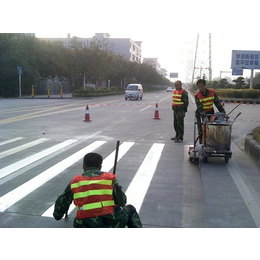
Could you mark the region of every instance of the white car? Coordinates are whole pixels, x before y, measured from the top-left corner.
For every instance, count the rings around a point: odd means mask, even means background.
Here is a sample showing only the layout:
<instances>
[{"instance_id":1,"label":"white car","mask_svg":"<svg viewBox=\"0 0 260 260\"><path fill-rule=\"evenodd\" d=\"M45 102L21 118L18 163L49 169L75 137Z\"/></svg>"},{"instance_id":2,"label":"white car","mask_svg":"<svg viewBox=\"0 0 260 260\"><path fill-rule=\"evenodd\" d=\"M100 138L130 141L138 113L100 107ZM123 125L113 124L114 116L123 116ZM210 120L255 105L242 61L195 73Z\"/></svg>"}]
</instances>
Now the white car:
<instances>
[{"instance_id":1,"label":"white car","mask_svg":"<svg viewBox=\"0 0 260 260\"><path fill-rule=\"evenodd\" d=\"M168 87L166 91L168 92L172 92L173 91L172 87Z\"/></svg>"}]
</instances>

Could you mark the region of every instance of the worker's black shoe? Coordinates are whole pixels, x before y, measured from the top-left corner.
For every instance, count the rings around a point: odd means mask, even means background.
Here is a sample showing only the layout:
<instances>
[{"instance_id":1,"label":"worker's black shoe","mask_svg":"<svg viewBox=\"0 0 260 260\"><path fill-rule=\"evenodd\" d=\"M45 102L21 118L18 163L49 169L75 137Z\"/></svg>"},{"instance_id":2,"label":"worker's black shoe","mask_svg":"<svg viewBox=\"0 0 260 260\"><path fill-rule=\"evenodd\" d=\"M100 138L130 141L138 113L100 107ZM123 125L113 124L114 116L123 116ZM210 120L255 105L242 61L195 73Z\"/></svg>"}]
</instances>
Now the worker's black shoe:
<instances>
[{"instance_id":1,"label":"worker's black shoe","mask_svg":"<svg viewBox=\"0 0 260 260\"><path fill-rule=\"evenodd\" d=\"M183 141L184 140L178 139L174 141L176 142L174 143L182 143Z\"/></svg>"},{"instance_id":2,"label":"worker's black shoe","mask_svg":"<svg viewBox=\"0 0 260 260\"><path fill-rule=\"evenodd\" d=\"M175 140L174 141L178 139L176 137L172 137L174 138L171 138L171 140Z\"/></svg>"}]
</instances>

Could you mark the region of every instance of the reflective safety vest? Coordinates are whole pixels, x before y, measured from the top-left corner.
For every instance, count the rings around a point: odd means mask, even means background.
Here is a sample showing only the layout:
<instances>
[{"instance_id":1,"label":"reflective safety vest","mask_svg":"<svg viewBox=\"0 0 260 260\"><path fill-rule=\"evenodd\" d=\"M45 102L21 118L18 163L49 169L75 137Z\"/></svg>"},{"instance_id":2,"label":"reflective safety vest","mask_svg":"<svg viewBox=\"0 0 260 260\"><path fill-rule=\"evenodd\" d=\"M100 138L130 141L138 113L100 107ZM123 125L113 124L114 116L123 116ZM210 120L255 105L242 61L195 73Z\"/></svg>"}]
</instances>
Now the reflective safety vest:
<instances>
[{"instance_id":1,"label":"reflective safety vest","mask_svg":"<svg viewBox=\"0 0 260 260\"><path fill-rule=\"evenodd\" d=\"M184 104L184 102L182 102L181 97L182 99L182 94L183 94L185 90L184 89L180 90L179 91L175 89L173 92L172 101L172 105L175 106L179 106Z\"/></svg>"},{"instance_id":2,"label":"reflective safety vest","mask_svg":"<svg viewBox=\"0 0 260 260\"><path fill-rule=\"evenodd\" d=\"M77 208L77 218L82 219L95 217L107 215L113 213L113 206L116 206L113 197L113 188L112 183L116 176L110 173L104 172L100 176L90 177L86 177L79 175L74 178L71 183L71 190L73 193L74 203Z\"/></svg>"},{"instance_id":3,"label":"reflective safety vest","mask_svg":"<svg viewBox=\"0 0 260 260\"><path fill-rule=\"evenodd\" d=\"M209 93L210 92L208 96L207 97L203 96L203 95L200 91L195 94L198 98L200 102L201 102L206 113L211 111L213 108L214 98L215 94L215 90L211 89L209 89Z\"/></svg>"}]
</instances>

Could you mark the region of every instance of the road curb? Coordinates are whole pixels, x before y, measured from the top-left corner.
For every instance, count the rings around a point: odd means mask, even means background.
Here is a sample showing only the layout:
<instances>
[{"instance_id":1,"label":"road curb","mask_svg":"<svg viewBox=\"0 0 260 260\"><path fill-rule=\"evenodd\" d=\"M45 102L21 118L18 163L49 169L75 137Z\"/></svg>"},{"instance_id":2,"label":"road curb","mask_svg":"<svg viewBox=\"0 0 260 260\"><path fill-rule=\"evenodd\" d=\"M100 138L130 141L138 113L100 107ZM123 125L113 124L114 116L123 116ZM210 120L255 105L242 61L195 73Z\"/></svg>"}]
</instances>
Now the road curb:
<instances>
[{"instance_id":1,"label":"road curb","mask_svg":"<svg viewBox=\"0 0 260 260\"><path fill-rule=\"evenodd\" d=\"M250 157L251 157L258 167L259 169L260 167L260 144L253 139L252 134L248 134L245 139L245 150Z\"/></svg>"},{"instance_id":2,"label":"road curb","mask_svg":"<svg viewBox=\"0 0 260 260\"><path fill-rule=\"evenodd\" d=\"M241 104L245 104L247 105L251 104L256 105L260 104L260 100L244 100L244 101L242 100L244 99L222 99L219 101L227 103L232 103L237 104L241 102L242 101L243 101L243 103Z\"/></svg>"}]
</instances>

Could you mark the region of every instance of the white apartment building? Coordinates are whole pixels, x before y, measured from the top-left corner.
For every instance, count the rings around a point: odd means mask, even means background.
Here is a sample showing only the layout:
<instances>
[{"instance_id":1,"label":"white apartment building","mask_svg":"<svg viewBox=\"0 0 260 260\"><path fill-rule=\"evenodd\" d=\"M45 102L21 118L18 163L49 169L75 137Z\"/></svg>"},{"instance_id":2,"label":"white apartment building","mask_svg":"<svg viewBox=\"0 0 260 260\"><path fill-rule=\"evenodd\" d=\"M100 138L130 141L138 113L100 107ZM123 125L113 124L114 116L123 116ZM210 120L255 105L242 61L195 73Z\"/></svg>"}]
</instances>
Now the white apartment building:
<instances>
[{"instance_id":1,"label":"white apartment building","mask_svg":"<svg viewBox=\"0 0 260 260\"><path fill-rule=\"evenodd\" d=\"M141 57L141 47L142 41L134 41L129 38L110 38L110 35L107 33L97 33L91 38L82 38L74 36L72 39L69 33L66 38L40 38L41 40L55 43L61 43L64 47L68 47L75 48L73 47L88 48L93 44L98 44L101 49L110 51L118 55L122 56L129 61L134 62L141 63L142 58Z\"/></svg>"},{"instance_id":2,"label":"white apartment building","mask_svg":"<svg viewBox=\"0 0 260 260\"><path fill-rule=\"evenodd\" d=\"M149 64L150 65L155 68L156 71L160 74L164 76L167 76L167 70L165 68L161 68L161 64L158 62L158 58L143 58L143 63Z\"/></svg>"}]
</instances>

